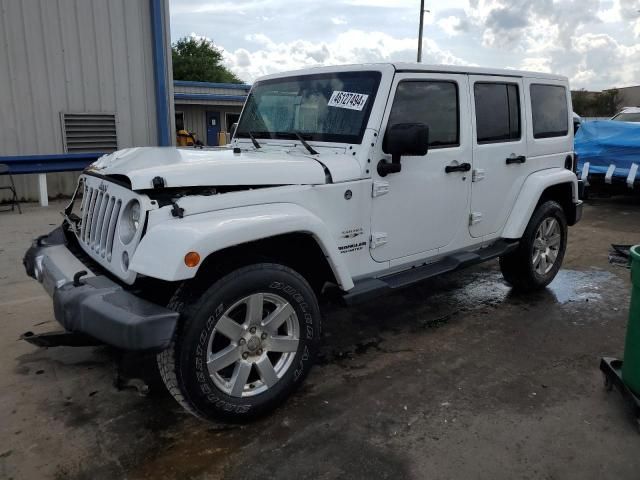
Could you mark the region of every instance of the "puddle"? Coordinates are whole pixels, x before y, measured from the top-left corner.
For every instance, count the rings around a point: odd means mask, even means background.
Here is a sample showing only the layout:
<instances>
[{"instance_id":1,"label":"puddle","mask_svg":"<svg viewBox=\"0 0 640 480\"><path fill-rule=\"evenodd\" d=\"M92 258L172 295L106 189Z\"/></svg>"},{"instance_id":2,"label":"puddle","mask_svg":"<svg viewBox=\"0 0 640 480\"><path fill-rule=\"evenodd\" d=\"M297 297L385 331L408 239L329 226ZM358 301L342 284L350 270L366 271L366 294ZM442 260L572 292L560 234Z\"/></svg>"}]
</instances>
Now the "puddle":
<instances>
[{"instance_id":1,"label":"puddle","mask_svg":"<svg viewBox=\"0 0 640 480\"><path fill-rule=\"evenodd\" d=\"M521 294L514 292L504 280L499 272L475 272L473 277L467 286L448 292L438 292L430 301L434 300L438 301L442 297L450 297L461 309L495 305L508 301L534 303L539 300L552 301L561 305L573 302L599 301L610 292L621 287L622 283L615 275L607 271L591 269L587 271L561 270L551 284L544 290L537 293Z\"/></svg>"},{"instance_id":2,"label":"puddle","mask_svg":"<svg viewBox=\"0 0 640 480\"><path fill-rule=\"evenodd\" d=\"M507 300L516 299L527 302L534 302L540 296L548 296L550 292L557 304L566 304L572 302L597 301L601 300L608 290L620 288L622 282L613 274L604 270L590 270L586 271L566 270L560 270L552 283L544 290L536 294L515 294L499 272L474 272L474 276L467 286L448 292L440 292L433 298L437 300L439 296L449 296L460 306L464 308L476 308L480 306L497 305Z\"/></svg>"},{"instance_id":3,"label":"puddle","mask_svg":"<svg viewBox=\"0 0 640 480\"><path fill-rule=\"evenodd\" d=\"M611 273L603 270L578 271L570 270L561 270L553 281L547 288L555 297L558 303L565 304L570 302L597 301L601 300L608 290L620 288L621 284L620 280Z\"/></svg>"},{"instance_id":4,"label":"puddle","mask_svg":"<svg viewBox=\"0 0 640 480\"><path fill-rule=\"evenodd\" d=\"M619 293L624 283L613 274L605 270L593 269L585 271L561 270L551 284L543 291L519 294L513 291L496 269L479 269L464 271L432 279L364 305L340 311L334 311L328 314L329 321L325 323L325 340L320 352L320 364L325 365L337 361L355 358L371 350L386 351L379 345L386 336L401 333L409 329L436 329L444 327L461 313L499 308L503 305L515 306L524 311L534 308L567 308L570 304L575 306L589 302L599 305L611 299L611 295Z\"/></svg>"}]
</instances>

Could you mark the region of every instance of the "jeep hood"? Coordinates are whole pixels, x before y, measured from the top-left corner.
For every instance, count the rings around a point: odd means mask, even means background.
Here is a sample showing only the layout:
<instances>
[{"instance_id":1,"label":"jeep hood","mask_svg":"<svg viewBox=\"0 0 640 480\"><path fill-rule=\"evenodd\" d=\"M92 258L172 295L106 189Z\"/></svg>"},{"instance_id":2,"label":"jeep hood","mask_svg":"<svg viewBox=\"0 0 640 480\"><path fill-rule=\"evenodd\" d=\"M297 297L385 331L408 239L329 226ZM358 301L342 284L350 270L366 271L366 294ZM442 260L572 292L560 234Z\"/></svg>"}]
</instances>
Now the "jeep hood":
<instances>
[{"instance_id":1,"label":"jeep hood","mask_svg":"<svg viewBox=\"0 0 640 480\"><path fill-rule=\"evenodd\" d=\"M170 147L140 147L121 150L102 157L88 167L87 171L105 175L122 175L129 179L133 190L153 189L152 180L156 177L162 177L166 187L211 186L321 184L327 183L326 166L334 182L358 179L361 174L359 163L355 159L343 154L329 153L315 158L296 151L276 150L243 151L237 155L231 149L223 148L212 150L182 149Z\"/></svg>"}]
</instances>

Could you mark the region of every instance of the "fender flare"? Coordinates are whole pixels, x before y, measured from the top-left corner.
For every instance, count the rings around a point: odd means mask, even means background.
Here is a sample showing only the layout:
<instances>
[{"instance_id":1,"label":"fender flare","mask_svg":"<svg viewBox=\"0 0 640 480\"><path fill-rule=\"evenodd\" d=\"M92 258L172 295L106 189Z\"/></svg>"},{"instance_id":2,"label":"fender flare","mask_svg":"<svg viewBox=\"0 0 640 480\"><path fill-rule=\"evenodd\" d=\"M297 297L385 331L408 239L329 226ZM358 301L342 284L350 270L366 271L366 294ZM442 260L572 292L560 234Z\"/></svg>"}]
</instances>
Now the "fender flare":
<instances>
[{"instance_id":1,"label":"fender flare","mask_svg":"<svg viewBox=\"0 0 640 480\"><path fill-rule=\"evenodd\" d=\"M579 202L578 197L578 183L577 178L574 173L569 170L562 168L553 168L532 173L526 179L522 187L503 230L502 237L509 239L517 239L521 238L537 205L539 200L546 189L555 185L570 183L572 187L572 197L574 204Z\"/></svg>"},{"instance_id":2,"label":"fender flare","mask_svg":"<svg viewBox=\"0 0 640 480\"><path fill-rule=\"evenodd\" d=\"M191 251L197 252L203 260L212 253L229 247L288 233L303 233L311 235L323 251L341 289L346 290L353 288L353 280L344 262L341 258L335 241L326 225L315 215L301 206L290 203L273 203L234 208L191 215L181 219L173 218L154 226L144 235L131 260L130 269L140 274L167 281L177 281L192 278L197 274L197 268L188 268L184 262L184 255Z\"/></svg>"}]
</instances>

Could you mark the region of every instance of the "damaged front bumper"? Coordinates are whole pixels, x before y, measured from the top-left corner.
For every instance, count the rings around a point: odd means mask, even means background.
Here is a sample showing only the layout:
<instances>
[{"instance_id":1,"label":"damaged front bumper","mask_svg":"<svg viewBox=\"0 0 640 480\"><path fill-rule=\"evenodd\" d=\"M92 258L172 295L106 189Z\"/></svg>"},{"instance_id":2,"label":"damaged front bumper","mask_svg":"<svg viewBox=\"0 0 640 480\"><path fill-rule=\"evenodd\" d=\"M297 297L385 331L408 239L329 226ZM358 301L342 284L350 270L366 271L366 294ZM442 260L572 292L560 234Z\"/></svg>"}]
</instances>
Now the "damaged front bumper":
<instances>
[{"instance_id":1,"label":"damaged front bumper","mask_svg":"<svg viewBox=\"0 0 640 480\"><path fill-rule=\"evenodd\" d=\"M36 239L25 255L23 262L28 275L38 280L53 299L55 319L68 331L82 333L114 347L125 350L162 350L168 347L174 332L179 316L177 312L158 305L136 296L106 276L93 274L90 269L76 257L68 247L66 235L61 226L47 235Z\"/></svg>"}]
</instances>

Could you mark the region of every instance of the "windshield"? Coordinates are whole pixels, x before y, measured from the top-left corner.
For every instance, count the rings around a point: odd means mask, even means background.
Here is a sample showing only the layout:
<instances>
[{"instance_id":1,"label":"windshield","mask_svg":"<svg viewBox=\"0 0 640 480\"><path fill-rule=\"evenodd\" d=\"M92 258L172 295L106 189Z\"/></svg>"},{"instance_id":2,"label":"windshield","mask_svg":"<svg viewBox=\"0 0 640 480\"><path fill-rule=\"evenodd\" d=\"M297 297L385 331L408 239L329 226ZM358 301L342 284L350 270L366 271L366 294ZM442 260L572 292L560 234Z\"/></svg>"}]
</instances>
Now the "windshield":
<instances>
[{"instance_id":1,"label":"windshield","mask_svg":"<svg viewBox=\"0 0 640 480\"><path fill-rule=\"evenodd\" d=\"M252 135L256 138L297 138L296 132L308 140L345 143L360 143L365 130L381 77L381 72L363 71L298 76L262 81L255 84L248 98L237 128L236 136L246 138Z\"/></svg>"},{"instance_id":2,"label":"windshield","mask_svg":"<svg viewBox=\"0 0 640 480\"><path fill-rule=\"evenodd\" d=\"M640 122L640 113L619 113L619 114L613 117L612 120L618 121L633 122Z\"/></svg>"}]
</instances>

